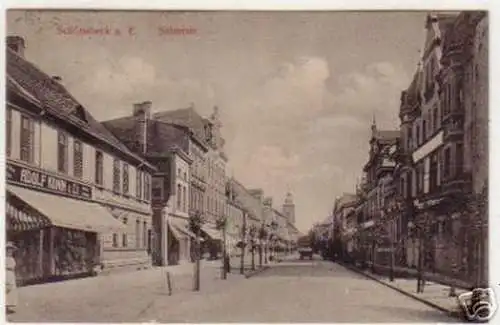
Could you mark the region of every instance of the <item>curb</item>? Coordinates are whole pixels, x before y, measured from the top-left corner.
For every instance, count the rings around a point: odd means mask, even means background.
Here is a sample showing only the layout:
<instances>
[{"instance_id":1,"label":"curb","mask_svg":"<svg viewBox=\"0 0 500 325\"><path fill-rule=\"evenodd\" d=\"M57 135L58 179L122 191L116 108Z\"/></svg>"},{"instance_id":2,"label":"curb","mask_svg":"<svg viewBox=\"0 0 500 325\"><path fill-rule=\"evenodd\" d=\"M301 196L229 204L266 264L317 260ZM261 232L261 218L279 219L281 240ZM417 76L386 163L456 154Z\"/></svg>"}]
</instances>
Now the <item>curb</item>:
<instances>
[{"instance_id":1,"label":"curb","mask_svg":"<svg viewBox=\"0 0 500 325\"><path fill-rule=\"evenodd\" d=\"M253 271L249 272L244 275L246 279L247 279L260 273L264 271L269 269L271 267L269 266L264 266L262 267L257 269Z\"/></svg>"},{"instance_id":2,"label":"curb","mask_svg":"<svg viewBox=\"0 0 500 325\"><path fill-rule=\"evenodd\" d=\"M448 309L441 306L430 301L420 297L415 294L410 293L396 286L390 284L380 279L375 276L368 274L357 268L350 266L345 265L337 262L337 264L345 268L362 275L381 284L398 292L406 296L414 299L429 306L439 310L447 314L452 317L457 318L463 321L464 319L462 313L458 311Z\"/></svg>"}]
</instances>

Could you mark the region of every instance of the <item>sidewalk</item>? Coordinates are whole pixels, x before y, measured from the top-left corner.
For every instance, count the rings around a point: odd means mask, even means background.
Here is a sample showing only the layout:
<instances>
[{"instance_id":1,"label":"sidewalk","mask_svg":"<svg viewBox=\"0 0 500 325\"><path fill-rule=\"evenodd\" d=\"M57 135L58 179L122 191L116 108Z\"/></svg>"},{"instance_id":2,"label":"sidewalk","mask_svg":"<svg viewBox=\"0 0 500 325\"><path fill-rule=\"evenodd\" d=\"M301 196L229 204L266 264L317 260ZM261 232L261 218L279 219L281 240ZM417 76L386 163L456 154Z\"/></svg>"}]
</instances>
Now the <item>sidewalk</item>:
<instances>
[{"instance_id":1,"label":"sidewalk","mask_svg":"<svg viewBox=\"0 0 500 325\"><path fill-rule=\"evenodd\" d=\"M193 279L193 264L188 263L180 265L164 267L157 267L145 270L127 272L53 283L29 286L19 288L19 304L15 314L9 315L8 320L16 322L128 322L133 321L158 298L162 296L172 300L171 304L175 305L178 301L187 299L192 291ZM200 274L201 282L201 292L205 292L221 286L221 284L230 285L234 280L243 279L241 275L232 273L228 276L232 281L221 280L221 260L214 261L202 261ZM171 274L172 296L168 296L166 277L167 270Z\"/></svg>"},{"instance_id":2,"label":"sidewalk","mask_svg":"<svg viewBox=\"0 0 500 325\"><path fill-rule=\"evenodd\" d=\"M445 285L429 281L425 281L424 293L417 293L417 279L411 278L396 278L391 282L388 277L373 273L369 270L362 270L354 266L341 263L337 263L355 272L362 274L367 277L395 290L403 294L458 318L462 318L462 311L457 300L457 297L449 297L450 287ZM456 288L456 292L457 296L467 291L466 290Z\"/></svg>"}]
</instances>

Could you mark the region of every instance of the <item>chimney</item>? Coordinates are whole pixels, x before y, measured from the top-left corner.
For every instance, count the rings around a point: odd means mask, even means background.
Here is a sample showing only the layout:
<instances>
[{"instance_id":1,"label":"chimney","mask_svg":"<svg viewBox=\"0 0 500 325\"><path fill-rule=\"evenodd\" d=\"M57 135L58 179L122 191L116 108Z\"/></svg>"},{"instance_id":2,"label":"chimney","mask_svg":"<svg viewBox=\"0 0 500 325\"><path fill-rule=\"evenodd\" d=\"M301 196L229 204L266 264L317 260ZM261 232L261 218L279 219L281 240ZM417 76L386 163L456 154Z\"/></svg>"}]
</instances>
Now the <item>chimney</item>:
<instances>
[{"instance_id":1,"label":"chimney","mask_svg":"<svg viewBox=\"0 0 500 325\"><path fill-rule=\"evenodd\" d=\"M263 205L264 203L264 207L265 206L272 208L273 202L273 198L271 197L266 197L264 200Z\"/></svg>"},{"instance_id":2,"label":"chimney","mask_svg":"<svg viewBox=\"0 0 500 325\"><path fill-rule=\"evenodd\" d=\"M133 109L133 116L139 116L144 118L145 119L150 119L152 103L151 101L145 101L143 102L134 104Z\"/></svg>"},{"instance_id":3,"label":"chimney","mask_svg":"<svg viewBox=\"0 0 500 325\"><path fill-rule=\"evenodd\" d=\"M262 202L264 193L262 189L250 189L249 192L251 195L252 196L257 199L261 202Z\"/></svg>"},{"instance_id":4,"label":"chimney","mask_svg":"<svg viewBox=\"0 0 500 325\"><path fill-rule=\"evenodd\" d=\"M148 121L151 117L151 113L152 101L146 101L141 103L137 103L133 105L133 116L138 117L138 121L136 137L139 148L142 154L146 154L147 150L148 134L147 125L148 127Z\"/></svg>"},{"instance_id":5,"label":"chimney","mask_svg":"<svg viewBox=\"0 0 500 325\"><path fill-rule=\"evenodd\" d=\"M7 44L8 48L9 48L15 52L20 56L24 58L25 42L24 38L23 38L19 36L7 36Z\"/></svg>"}]
</instances>

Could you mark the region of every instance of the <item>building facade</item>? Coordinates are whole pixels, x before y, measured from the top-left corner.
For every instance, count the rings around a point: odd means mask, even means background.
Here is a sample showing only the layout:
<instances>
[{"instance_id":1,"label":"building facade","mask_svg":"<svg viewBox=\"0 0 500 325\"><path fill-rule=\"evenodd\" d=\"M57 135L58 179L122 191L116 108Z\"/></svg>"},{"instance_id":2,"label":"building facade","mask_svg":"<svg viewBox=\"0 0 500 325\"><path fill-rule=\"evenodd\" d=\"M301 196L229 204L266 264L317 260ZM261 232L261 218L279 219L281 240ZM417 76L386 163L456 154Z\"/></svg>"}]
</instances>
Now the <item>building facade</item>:
<instances>
[{"instance_id":1,"label":"building facade","mask_svg":"<svg viewBox=\"0 0 500 325\"><path fill-rule=\"evenodd\" d=\"M204 164L203 154L207 150L200 143L188 127L158 120L153 117L152 111L152 103L148 101L135 105L131 116L104 122L107 128L126 145L132 150L140 154L158 169L154 176L153 201L155 240L154 260L156 265L169 265L190 262L192 253L192 247L191 243L195 236L189 229L189 216L191 211L200 211L203 207L203 195L205 187Z\"/></svg>"},{"instance_id":2,"label":"building facade","mask_svg":"<svg viewBox=\"0 0 500 325\"><path fill-rule=\"evenodd\" d=\"M25 43L23 38L14 36L7 39L7 96L6 119L7 189L7 237L18 245L19 249L16 258L19 266L17 272L21 283L27 283L55 278L88 274L98 269L109 269L119 267L148 267L151 263L151 175L155 168L127 149L74 98L62 84L61 78L51 77L24 58Z\"/></svg>"}]
</instances>

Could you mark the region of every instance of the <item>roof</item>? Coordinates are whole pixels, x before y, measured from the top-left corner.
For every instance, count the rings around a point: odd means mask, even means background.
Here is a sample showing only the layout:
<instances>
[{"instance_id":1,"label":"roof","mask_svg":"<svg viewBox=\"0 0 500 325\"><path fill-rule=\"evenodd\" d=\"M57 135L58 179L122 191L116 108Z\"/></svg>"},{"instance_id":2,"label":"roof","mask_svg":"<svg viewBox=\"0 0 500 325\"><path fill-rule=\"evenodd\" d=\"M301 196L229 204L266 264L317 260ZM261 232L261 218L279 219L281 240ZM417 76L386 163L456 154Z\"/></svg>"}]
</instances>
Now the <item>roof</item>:
<instances>
[{"instance_id":1,"label":"roof","mask_svg":"<svg viewBox=\"0 0 500 325\"><path fill-rule=\"evenodd\" d=\"M6 48L6 65L8 85L10 84L11 90L20 90L31 99L35 99L41 103L46 110L52 114L77 126L89 134L111 146L115 149L130 157L143 163L151 168L155 168L146 162L143 158L134 154L84 108L69 92L65 87L44 72L32 63L20 56L13 50Z\"/></svg>"},{"instance_id":2,"label":"roof","mask_svg":"<svg viewBox=\"0 0 500 325\"><path fill-rule=\"evenodd\" d=\"M348 206L355 203L358 199L358 197L356 194L348 193L344 193L342 196L338 197L335 201L336 206L336 210L337 210L346 206Z\"/></svg>"},{"instance_id":3,"label":"roof","mask_svg":"<svg viewBox=\"0 0 500 325\"><path fill-rule=\"evenodd\" d=\"M159 121L172 123L184 126L189 128L193 133L196 138L204 144L206 144L205 126L206 124L205 119L198 114L192 106L188 108L183 108L175 110L157 112L153 114L153 118Z\"/></svg>"},{"instance_id":4,"label":"roof","mask_svg":"<svg viewBox=\"0 0 500 325\"><path fill-rule=\"evenodd\" d=\"M377 130L375 134L375 138L378 140L397 140L401 136L399 130Z\"/></svg>"}]
</instances>

